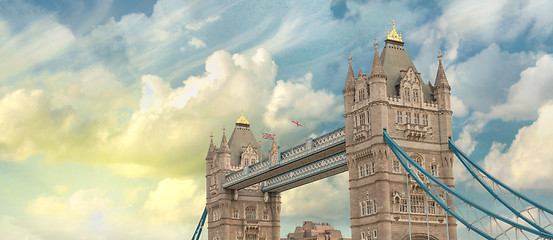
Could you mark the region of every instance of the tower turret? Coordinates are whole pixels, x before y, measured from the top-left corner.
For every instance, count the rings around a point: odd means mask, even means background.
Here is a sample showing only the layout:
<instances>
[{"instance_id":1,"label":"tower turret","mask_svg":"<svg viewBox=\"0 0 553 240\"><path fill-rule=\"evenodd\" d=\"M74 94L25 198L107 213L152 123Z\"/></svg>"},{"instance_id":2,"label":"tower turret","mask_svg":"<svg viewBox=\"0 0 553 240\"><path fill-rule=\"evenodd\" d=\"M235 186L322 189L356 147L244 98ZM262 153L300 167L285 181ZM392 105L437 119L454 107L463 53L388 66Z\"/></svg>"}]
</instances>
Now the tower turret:
<instances>
[{"instance_id":1,"label":"tower turret","mask_svg":"<svg viewBox=\"0 0 553 240\"><path fill-rule=\"evenodd\" d=\"M344 97L344 102L345 112L344 116L346 124L345 123L346 129L346 145L353 143L353 134L351 134L353 131L353 125L354 117L352 111L353 111L353 107L355 100L355 80L356 82L355 76L353 72L352 63L353 59L350 52L348 60L349 64L348 73L347 72L345 87L343 91Z\"/></svg>"},{"instance_id":2,"label":"tower turret","mask_svg":"<svg viewBox=\"0 0 553 240\"><path fill-rule=\"evenodd\" d=\"M372 65L371 72L369 76L369 80L370 98L371 101L387 101L387 77L384 72L381 60L378 53L378 43L376 37L374 44L375 52Z\"/></svg>"},{"instance_id":3,"label":"tower turret","mask_svg":"<svg viewBox=\"0 0 553 240\"><path fill-rule=\"evenodd\" d=\"M231 153L229 145L227 142L225 131L227 129L223 128L223 134L221 142L219 149L218 161L221 169L230 169L230 155Z\"/></svg>"},{"instance_id":4,"label":"tower turret","mask_svg":"<svg viewBox=\"0 0 553 240\"><path fill-rule=\"evenodd\" d=\"M450 92L451 88L448 82L445 72L443 68L442 58L443 56L440 49L438 57L439 64L435 81L434 88L434 95L438 104L439 110L451 110L450 101Z\"/></svg>"}]
</instances>

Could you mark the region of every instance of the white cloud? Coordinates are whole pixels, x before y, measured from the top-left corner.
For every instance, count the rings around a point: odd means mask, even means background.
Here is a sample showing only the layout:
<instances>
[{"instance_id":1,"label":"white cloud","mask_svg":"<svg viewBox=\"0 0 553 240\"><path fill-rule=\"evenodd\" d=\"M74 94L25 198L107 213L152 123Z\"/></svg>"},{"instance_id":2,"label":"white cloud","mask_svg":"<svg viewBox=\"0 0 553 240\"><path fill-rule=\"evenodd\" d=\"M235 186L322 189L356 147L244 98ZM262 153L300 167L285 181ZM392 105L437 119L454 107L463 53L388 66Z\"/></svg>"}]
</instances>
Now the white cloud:
<instances>
[{"instance_id":1,"label":"white cloud","mask_svg":"<svg viewBox=\"0 0 553 240\"><path fill-rule=\"evenodd\" d=\"M13 33L6 27L1 27L7 25L0 17L0 35L3 35L0 39L0 58L4 63L0 65L0 82L22 78L26 76L28 72L38 65L46 61L63 55L75 41L75 37L71 31L66 27L56 22L53 16L44 16L28 26L22 32Z\"/></svg>"},{"instance_id":2,"label":"white cloud","mask_svg":"<svg viewBox=\"0 0 553 240\"><path fill-rule=\"evenodd\" d=\"M534 64L539 57L538 54L521 52L519 53L510 53L501 49L497 44L491 44L485 49L465 61L448 67L447 72L447 76L452 88L454 95L459 97L469 109L481 112L489 112L492 106L502 103L506 100L507 87L518 81L520 72Z\"/></svg>"},{"instance_id":3,"label":"white cloud","mask_svg":"<svg viewBox=\"0 0 553 240\"><path fill-rule=\"evenodd\" d=\"M150 192L148 198L140 212L140 216L144 217L156 225L177 222L183 222L192 225L199 220L197 219L191 219L190 216L198 215L202 212L205 206L205 193L203 190L205 189L201 183L204 179L178 178L171 178L160 181L156 189Z\"/></svg>"},{"instance_id":4,"label":"white cloud","mask_svg":"<svg viewBox=\"0 0 553 240\"><path fill-rule=\"evenodd\" d=\"M452 95L450 100L451 102L451 106L453 113L455 117L465 117L468 113L468 111L462 100L457 97L453 95Z\"/></svg>"},{"instance_id":5,"label":"white cloud","mask_svg":"<svg viewBox=\"0 0 553 240\"><path fill-rule=\"evenodd\" d=\"M480 134L485 126L489 122L489 118L486 115L479 112L475 112L467 121L455 143L462 151L469 155L473 152L478 142L474 139L476 135Z\"/></svg>"},{"instance_id":6,"label":"white cloud","mask_svg":"<svg viewBox=\"0 0 553 240\"><path fill-rule=\"evenodd\" d=\"M193 37L189 42L188 40L188 45L195 47L197 49L204 47L206 47L206 44L201 40L197 38Z\"/></svg>"},{"instance_id":7,"label":"white cloud","mask_svg":"<svg viewBox=\"0 0 553 240\"><path fill-rule=\"evenodd\" d=\"M33 240L37 240L41 239L30 230L24 227L19 225L20 224L14 217L6 215L0 215L0 233L4 239L18 239Z\"/></svg>"},{"instance_id":8,"label":"white cloud","mask_svg":"<svg viewBox=\"0 0 553 240\"><path fill-rule=\"evenodd\" d=\"M186 29L196 31L196 30L200 30L203 26L209 23L216 21L220 19L220 16L212 16L205 19L206 20L199 21L195 21L191 23L186 24L185 27Z\"/></svg>"},{"instance_id":9,"label":"white cloud","mask_svg":"<svg viewBox=\"0 0 553 240\"><path fill-rule=\"evenodd\" d=\"M282 209L281 216L292 217L300 217L330 219L343 219L349 217L349 198L344 196L349 196L348 185L349 173L347 172L328 178L327 178L281 193L282 205Z\"/></svg>"},{"instance_id":10,"label":"white cloud","mask_svg":"<svg viewBox=\"0 0 553 240\"><path fill-rule=\"evenodd\" d=\"M339 97L323 90L319 91L314 91L311 86L312 74L308 73L303 78L286 82L279 80L272 93L263 118L266 125L272 129L285 130L289 131L295 127L291 122L292 120L311 123L317 121L332 121L343 112L343 108L339 103Z\"/></svg>"},{"instance_id":11,"label":"white cloud","mask_svg":"<svg viewBox=\"0 0 553 240\"><path fill-rule=\"evenodd\" d=\"M509 88L508 98L505 103L493 107L490 116L495 118L499 118L503 120L528 120L536 118L536 109L544 103L552 99L553 85L553 57L550 55L545 55L538 59L535 65L521 72L520 76L520 80Z\"/></svg>"},{"instance_id":12,"label":"white cloud","mask_svg":"<svg viewBox=\"0 0 553 240\"><path fill-rule=\"evenodd\" d=\"M543 183L548 183L553 182L553 143L551 140L553 137L553 128L551 124L553 121L553 102L550 101L542 106L539 110L537 120L529 126L521 128L513 141L509 146L499 143L494 143L484 161L485 168L489 170L491 174L497 177L503 181L508 185L517 188L551 190L550 185Z\"/></svg>"},{"instance_id":13,"label":"white cloud","mask_svg":"<svg viewBox=\"0 0 553 240\"><path fill-rule=\"evenodd\" d=\"M521 2L514 0L495 0L491 1L465 0L447 2L444 6L443 14L437 20L439 28L443 33L448 42L462 41L464 45L472 45L474 41L478 44L495 41L499 42L512 40L522 34L526 34L531 40L539 40L551 33L553 29L551 25L553 19L546 9L551 9L553 6L551 2L538 0Z\"/></svg>"},{"instance_id":14,"label":"white cloud","mask_svg":"<svg viewBox=\"0 0 553 240\"><path fill-rule=\"evenodd\" d=\"M106 215L113 206L113 202L105 196L105 192L99 189L88 189L86 190L79 190L74 193L68 198L56 196L41 196L31 202L27 208L28 212L34 215L38 215L52 217L67 219L76 221L93 220L99 215Z\"/></svg>"},{"instance_id":15,"label":"white cloud","mask_svg":"<svg viewBox=\"0 0 553 240\"><path fill-rule=\"evenodd\" d=\"M0 215L0 232L3 237L10 236L10 239L54 239L61 240L80 239L87 240L110 239L168 239L172 240L181 239L185 236L192 236L194 229L203 208L195 209L196 205L194 201L186 202L192 199L186 197L192 195L190 187L196 190L193 197L198 201L205 201L200 186L193 187L198 180L191 181L184 179L165 179L159 182L158 188L150 193L150 197L144 206L148 214L154 214L145 216L144 212L136 212L131 208L119 204L128 204L127 199L123 202L108 197L105 191L97 189L85 189L77 190L67 197L42 195L30 202L27 208L27 214L19 218L15 218L8 216ZM176 216L180 222L158 221L152 224L150 217L161 217L164 213L166 217ZM175 206L174 210L181 211L177 213L163 211ZM131 189L129 193L133 195L141 189ZM203 206L204 203L197 203ZM179 213L184 215L177 216Z\"/></svg>"}]
</instances>

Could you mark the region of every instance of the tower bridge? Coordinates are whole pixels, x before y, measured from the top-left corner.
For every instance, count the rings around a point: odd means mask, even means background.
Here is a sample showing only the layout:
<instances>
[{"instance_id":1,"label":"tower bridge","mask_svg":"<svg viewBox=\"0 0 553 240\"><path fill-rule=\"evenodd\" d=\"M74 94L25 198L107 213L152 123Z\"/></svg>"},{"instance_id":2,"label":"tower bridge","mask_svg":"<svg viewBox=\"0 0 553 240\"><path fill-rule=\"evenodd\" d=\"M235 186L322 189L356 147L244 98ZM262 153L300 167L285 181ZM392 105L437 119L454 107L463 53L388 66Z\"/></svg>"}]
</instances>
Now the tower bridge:
<instances>
[{"instance_id":1,"label":"tower bridge","mask_svg":"<svg viewBox=\"0 0 553 240\"><path fill-rule=\"evenodd\" d=\"M388 33L383 50L379 55L376 38L374 43L375 51L370 75L361 71L355 76L350 55L344 90L345 126L281 152L274 141L270 153L264 153L250 129L250 124L243 114L239 117L228 143L224 131L219 148L211 140L206 159L206 208L192 239L198 239L206 219L209 240L233 239L248 240L280 240L280 192L340 173L348 171L349 177L350 218L352 239L372 240L377 239L400 239L404 240L431 239L457 239L457 222L462 224L475 236L486 239L552 239L553 211L536 203L505 185L474 163L452 143L450 88L443 66L441 51L438 57L438 68L434 83L425 83L406 52L401 34L396 31L395 24ZM491 210L455 191L453 173L454 156L460 159L462 164L499 205L499 209Z\"/></svg>"}]
</instances>

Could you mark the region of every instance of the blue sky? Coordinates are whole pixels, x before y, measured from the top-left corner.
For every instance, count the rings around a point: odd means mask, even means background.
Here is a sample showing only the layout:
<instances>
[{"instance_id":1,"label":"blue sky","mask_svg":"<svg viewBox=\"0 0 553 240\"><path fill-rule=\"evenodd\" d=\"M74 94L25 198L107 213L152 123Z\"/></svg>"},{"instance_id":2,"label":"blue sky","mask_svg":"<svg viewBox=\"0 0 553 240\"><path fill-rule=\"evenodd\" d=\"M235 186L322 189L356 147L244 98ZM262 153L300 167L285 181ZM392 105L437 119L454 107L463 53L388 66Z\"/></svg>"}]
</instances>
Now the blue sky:
<instances>
[{"instance_id":1,"label":"blue sky","mask_svg":"<svg viewBox=\"0 0 553 240\"><path fill-rule=\"evenodd\" d=\"M436 56L439 49L443 51L447 77L452 87L454 140L491 172L517 189L551 206L553 171L553 126L553 46L553 18L549 12L553 4L547 1L396 1L206 1L161 0L157 1L46 1L0 0L0 129L4 130L0 138L0 235L15 239L93 239L129 239L180 239L191 236L205 203L204 160L211 131L218 145L225 125L228 132L243 108L255 134L274 130L282 149L295 145L311 136L325 133L343 125L343 87L347 70L347 53L352 52L354 69L369 73L372 60L374 37L382 44L393 18L405 42L405 46L425 82L434 80L438 63ZM281 232L284 236L304 220L328 221L349 236L347 177L343 174L281 194L283 202ZM458 167L456 187L468 194L475 193L465 175ZM289 120L299 120L305 127L298 131Z\"/></svg>"}]
</instances>

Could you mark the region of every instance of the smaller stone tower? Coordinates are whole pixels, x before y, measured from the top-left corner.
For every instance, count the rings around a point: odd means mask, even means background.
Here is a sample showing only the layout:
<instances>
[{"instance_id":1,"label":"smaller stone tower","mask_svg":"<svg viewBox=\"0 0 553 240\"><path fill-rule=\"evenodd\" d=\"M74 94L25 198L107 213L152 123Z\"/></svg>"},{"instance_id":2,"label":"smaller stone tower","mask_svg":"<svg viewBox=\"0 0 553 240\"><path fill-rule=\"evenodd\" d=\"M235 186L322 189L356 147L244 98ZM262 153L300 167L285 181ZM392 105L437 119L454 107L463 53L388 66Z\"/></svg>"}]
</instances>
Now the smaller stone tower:
<instances>
[{"instance_id":1,"label":"smaller stone tower","mask_svg":"<svg viewBox=\"0 0 553 240\"><path fill-rule=\"evenodd\" d=\"M242 169L246 166L254 164L268 157L268 153L263 155L260 142L257 142L250 128L249 120L242 114L237 120L233 132L228 142L223 128L223 135L219 149L214 145L212 138L206 158L206 197L208 216L208 240L238 239L243 240L280 240L280 209L281 205L279 193L263 193L260 184L256 184L241 190L227 190L222 187L226 175Z\"/></svg>"}]
</instances>

